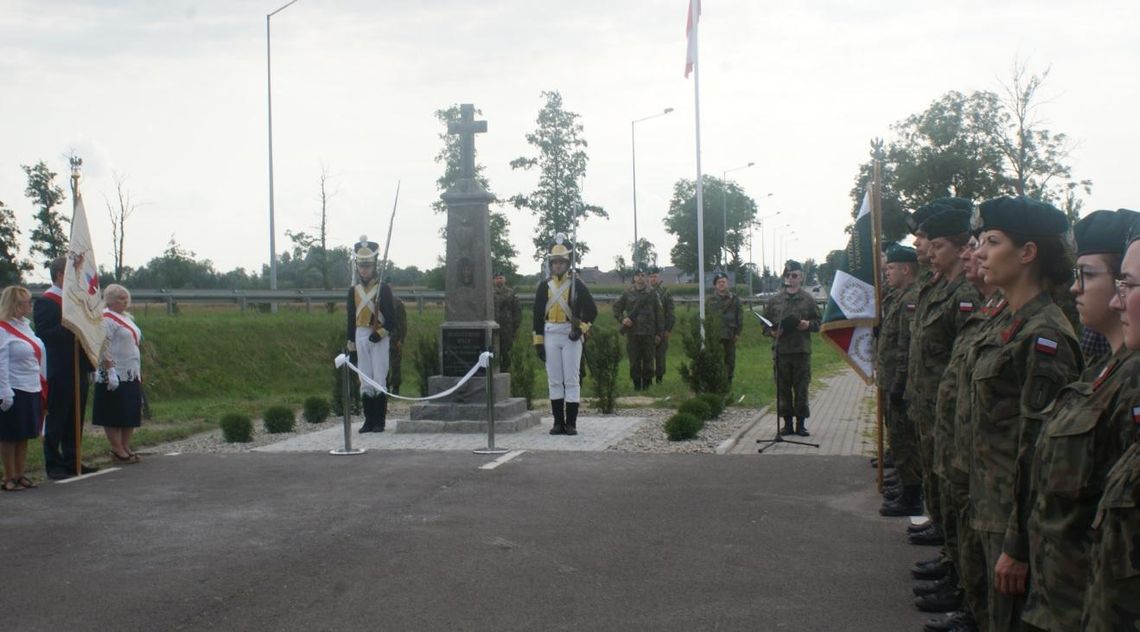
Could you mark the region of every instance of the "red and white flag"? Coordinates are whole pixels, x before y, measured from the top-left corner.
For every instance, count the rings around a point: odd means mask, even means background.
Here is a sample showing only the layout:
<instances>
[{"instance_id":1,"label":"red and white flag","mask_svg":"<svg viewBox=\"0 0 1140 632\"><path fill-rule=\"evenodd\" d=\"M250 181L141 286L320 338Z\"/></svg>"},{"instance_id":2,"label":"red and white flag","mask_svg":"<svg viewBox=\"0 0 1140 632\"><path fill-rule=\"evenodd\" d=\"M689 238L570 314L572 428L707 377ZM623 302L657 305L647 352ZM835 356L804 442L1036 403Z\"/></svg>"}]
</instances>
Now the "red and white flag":
<instances>
[{"instance_id":1,"label":"red and white flag","mask_svg":"<svg viewBox=\"0 0 1140 632\"><path fill-rule=\"evenodd\" d=\"M694 22L699 22L701 6L700 0L689 0L689 9L687 15L686 31L687 41L687 49L685 71L684 76L688 78L697 62L697 30ZM693 3L696 2L696 9L694 13Z\"/></svg>"},{"instance_id":2,"label":"red and white flag","mask_svg":"<svg viewBox=\"0 0 1140 632\"><path fill-rule=\"evenodd\" d=\"M98 366L106 338L103 322L104 302L82 195L76 186L74 209L63 287L62 308L62 319L64 326L74 333L93 365Z\"/></svg>"}]
</instances>

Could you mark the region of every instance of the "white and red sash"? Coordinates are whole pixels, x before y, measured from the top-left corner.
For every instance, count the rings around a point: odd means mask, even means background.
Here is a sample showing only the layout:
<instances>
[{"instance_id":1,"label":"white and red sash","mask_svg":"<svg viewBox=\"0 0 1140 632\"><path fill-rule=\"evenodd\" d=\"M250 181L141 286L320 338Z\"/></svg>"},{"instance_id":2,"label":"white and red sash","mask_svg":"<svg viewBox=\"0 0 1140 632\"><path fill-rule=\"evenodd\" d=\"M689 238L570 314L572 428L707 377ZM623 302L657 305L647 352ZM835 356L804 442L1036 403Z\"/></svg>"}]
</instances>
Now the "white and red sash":
<instances>
[{"instance_id":1,"label":"white and red sash","mask_svg":"<svg viewBox=\"0 0 1140 632\"><path fill-rule=\"evenodd\" d=\"M47 298L58 305L62 306L62 294L60 289L53 285L48 289L43 292L42 297Z\"/></svg>"},{"instance_id":2,"label":"white and red sash","mask_svg":"<svg viewBox=\"0 0 1140 632\"><path fill-rule=\"evenodd\" d=\"M43 418L47 412L47 405L48 385L44 371L45 364L44 355L45 350L42 347L35 339L31 338L9 323L5 321L0 321L0 328L29 344L32 348L37 361L40 365L41 369L39 377L41 390L40 393L41 405L41 425Z\"/></svg>"},{"instance_id":3,"label":"white and red sash","mask_svg":"<svg viewBox=\"0 0 1140 632\"><path fill-rule=\"evenodd\" d=\"M141 331L130 318L127 318L109 309L105 309L103 313L103 317L110 320L129 332L133 339L135 345L138 346L142 336Z\"/></svg>"}]
</instances>

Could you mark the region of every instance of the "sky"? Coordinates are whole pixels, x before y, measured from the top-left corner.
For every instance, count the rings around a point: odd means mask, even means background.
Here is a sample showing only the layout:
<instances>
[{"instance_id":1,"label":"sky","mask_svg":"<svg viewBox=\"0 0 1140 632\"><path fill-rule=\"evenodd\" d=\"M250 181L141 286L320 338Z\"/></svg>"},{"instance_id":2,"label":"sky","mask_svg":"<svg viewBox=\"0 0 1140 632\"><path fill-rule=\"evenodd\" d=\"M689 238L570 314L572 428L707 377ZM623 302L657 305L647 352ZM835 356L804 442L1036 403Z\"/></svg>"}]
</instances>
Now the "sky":
<instances>
[{"instance_id":1,"label":"sky","mask_svg":"<svg viewBox=\"0 0 1140 632\"><path fill-rule=\"evenodd\" d=\"M330 174L329 235L332 246L352 244L362 233L382 243L398 181L401 192L390 258L398 266L433 267L444 248L438 233L446 218L431 211L442 166L434 162L442 129L432 113L455 103L474 103L489 126L475 143L492 190L501 198L534 190L537 174L509 168L512 158L535 155L524 136L534 129L543 90L559 90L567 110L579 113L590 157L583 198L608 210L609 220L592 218L579 227L592 252L585 265L611 266L634 242L631 122L673 107L672 113L636 124L637 228L666 262L674 242L663 226L675 182L696 177L694 81L684 78L686 0L454 1L300 0L271 18L276 251L290 248L285 230L313 232L319 217L319 181L323 167ZM1132 32L1140 20L1140 2L1035 0L937 2L888 0L878 2L705 0L700 25L700 102L701 160L704 174L730 177L757 201L764 226L753 234L752 261L773 261L776 255L819 259L843 245L853 203L849 194L872 137L891 138L891 124L923 109L947 91L1002 90L1016 58L1049 75L1038 116L1050 130L1071 136L1073 175L1095 182L1084 209L1140 207L1134 150L1140 143L1140 43ZM118 173L138 207L126 224L125 264L137 267L162 254L171 239L224 272L238 267L257 272L269 259L266 16L288 0L1 0L0 18L0 200L16 213L25 259L34 213L21 166L45 160L66 183L68 153L84 158L84 197L101 266L112 264L109 201ZM521 273L538 271L530 256L536 221L528 211L506 207Z\"/></svg>"}]
</instances>

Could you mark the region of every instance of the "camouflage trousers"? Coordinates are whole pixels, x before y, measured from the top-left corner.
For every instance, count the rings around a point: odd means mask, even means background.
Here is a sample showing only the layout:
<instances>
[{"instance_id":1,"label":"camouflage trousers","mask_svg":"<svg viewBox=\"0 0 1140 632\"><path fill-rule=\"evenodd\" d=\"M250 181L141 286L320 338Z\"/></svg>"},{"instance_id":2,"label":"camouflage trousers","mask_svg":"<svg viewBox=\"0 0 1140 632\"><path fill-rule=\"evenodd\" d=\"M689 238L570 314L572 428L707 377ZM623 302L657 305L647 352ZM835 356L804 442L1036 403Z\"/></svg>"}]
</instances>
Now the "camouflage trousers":
<instances>
[{"instance_id":1,"label":"camouflage trousers","mask_svg":"<svg viewBox=\"0 0 1140 632\"><path fill-rule=\"evenodd\" d=\"M908 402L908 411L915 426L921 463L924 500L929 516L941 527L946 526L941 523L943 513L939 496L942 488L934 469L934 449L933 424L934 414L932 409L917 402Z\"/></svg>"},{"instance_id":2,"label":"camouflage trousers","mask_svg":"<svg viewBox=\"0 0 1140 632\"><path fill-rule=\"evenodd\" d=\"M511 364L511 352L517 331L505 328L500 328L499 333L499 363L501 372L509 373Z\"/></svg>"},{"instance_id":3,"label":"camouflage trousers","mask_svg":"<svg viewBox=\"0 0 1140 632\"><path fill-rule=\"evenodd\" d=\"M920 458L918 451L915 429L907 414L905 402L891 402L889 396L885 409L885 421L890 448L893 454L896 472L900 482L904 486L921 485L922 477Z\"/></svg>"},{"instance_id":4,"label":"camouflage trousers","mask_svg":"<svg viewBox=\"0 0 1140 632\"><path fill-rule=\"evenodd\" d=\"M946 543L948 552L959 574L959 586L962 590L965 605L979 623L986 621L988 616L986 595L987 591L985 557L979 534L971 525L971 514L969 492L969 474L952 468L943 479L944 484L942 493L944 522L947 527ZM951 546L950 524L954 533L953 542Z\"/></svg>"},{"instance_id":5,"label":"camouflage trousers","mask_svg":"<svg viewBox=\"0 0 1140 632\"><path fill-rule=\"evenodd\" d=\"M662 380L666 371L666 358L669 346L669 337L662 337L660 342L656 344L655 353L655 376L658 382Z\"/></svg>"},{"instance_id":6,"label":"camouflage trousers","mask_svg":"<svg viewBox=\"0 0 1140 632\"><path fill-rule=\"evenodd\" d=\"M732 339L721 339L724 351L724 358L727 376L728 381L731 383L734 377L736 354L736 342Z\"/></svg>"},{"instance_id":7,"label":"camouflage trousers","mask_svg":"<svg viewBox=\"0 0 1140 632\"><path fill-rule=\"evenodd\" d=\"M627 333L627 353L630 364L630 376L635 389L645 388L651 384L654 378L655 344L654 335L649 335Z\"/></svg>"},{"instance_id":8,"label":"camouflage trousers","mask_svg":"<svg viewBox=\"0 0 1140 632\"><path fill-rule=\"evenodd\" d=\"M996 590L995 575L995 566L1003 551L1004 533L978 532L980 537L985 556L986 574L986 590L988 629L992 632L1014 631L1021 629L1021 613L1025 603L1025 595L1013 597L1001 594ZM985 620L979 620L980 629L986 629Z\"/></svg>"},{"instance_id":9,"label":"camouflage trousers","mask_svg":"<svg viewBox=\"0 0 1140 632\"><path fill-rule=\"evenodd\" d=\"M778 380L778 414L782 419L793 416L800 419L806 419L811 416L808 399L808 390L811 378L811 355L806 353L779 354L776 369Z\"/></svg>"}]
</instances>

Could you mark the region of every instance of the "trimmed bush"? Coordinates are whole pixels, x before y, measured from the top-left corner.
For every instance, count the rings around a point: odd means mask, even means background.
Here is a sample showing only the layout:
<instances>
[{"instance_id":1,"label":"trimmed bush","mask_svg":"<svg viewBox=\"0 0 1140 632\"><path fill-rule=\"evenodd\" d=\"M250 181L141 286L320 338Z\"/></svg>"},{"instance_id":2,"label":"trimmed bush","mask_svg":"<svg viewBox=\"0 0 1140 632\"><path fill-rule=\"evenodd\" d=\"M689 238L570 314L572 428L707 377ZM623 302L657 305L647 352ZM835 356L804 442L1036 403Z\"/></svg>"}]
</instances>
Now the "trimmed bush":
<instances>
[{"instance_id":1,"label":"trimmed bush","mask_svg":"<svg viewBox=\"0 0 1140 632\"><path fill-rule=\"evenodd\" d=\"M228 443L245 443L250 442L252 438L253 426L252 422L248 416L237 413L230 413L223 416L220 420L220 426L222 430L224 440Z\"/></svg>"},{"instance_id":2,"label":"trimmed bush","mask_svg":"<svg viewBox=\"0 0 1140 632\"><path fill-rule=\"evenodd\" d=\"M585 362L589 368L589 374L595 386L596 402L599 410L604 414L613 413L616 407L618 370L622 358L621 345L616 331L596 326L590 329L589 341L584 345Z\"/></svg>"},{"instance_id":3,"label":"trimmed bush","mask_svg":"<svg viewBox=\"0 0 1140 632\"><path fill-rule=\"evenodd\" d=\"M265 430L271 434L285 433L293 431L295 424L295 416L292 410L285 406L278 405L267 408L263 414L263 421Z\"/></svg>"},{"instance_id":4,"label":"trimmed bush","mask_svg":"<svg viewBox=\"0 0 1140 632\"><path fill-rule=\"evenodd\" d=\"M308 423L315 424L322 423L329 415L331 411L331 407L329 403L325 398L318 396L311 396L304 401L303 408L303 417Z\"/></svg>"},{"instance_id":5,"label":"trimmed bush","mask_svg":"<svg viewBox=\"0 0 1140 632\"><path fill-rule=\"evenodd\" d=\"M708 403L699 398L693 398L683 402L679 407L679 412L691 414L701 420L706 421L713 418L712 410Z\"/></svg>"},{"instance_id":6,"label":"trimmed bush","mask_svg":"<svg viewBox=\"0 0 1140 632\"><path fill-rule=\"evenodd\" d=\"M510 352L510 378L511 396L525 398L527 409L532 411L537 383L537 374L539 361L532 342L532 330L521 326Z\"/></svg>"},{"instance_id":7,"label":"trimmed bush","mask_svg":"<svg viewBox=\"0 0 1140 632\"><path fill-rule=\"evenodd\" d=\"M704 339L708 342L702 346L701 329L701 320L695 316L688 319L687 326L681 329L683 348L690 362L681 364L679 372L683 380L694 393L728 393L730 389L724 357L724 350L720 340L721 316L717 313L706 316L704 327Z\"/></svg>"},{"instance_id":8,"label":"trimmed bush","mask_svg":"<svg viewBox=\"0 0 1140 632\"><path fill-rule=\"evenodd\" d=\"M711 409L711 417L708 419L714 419L719 417L726 407L726 402L723 396L712 393L704 393L696 395L696 397L707 403Z\"/></svg>"},{"instance_id":9,"label":"trimmed bush","mask_svg":"<svg viewBox=\"0 0 1140 632\"><path fill-rule=\"evenodd\" d=\"M680 441L690 439L696 436L703 426L703 421L699 418L693 415L686 413L676 413L666 421L664 426L667 436L670 441Z\"/></svg>"}]
</instances>

